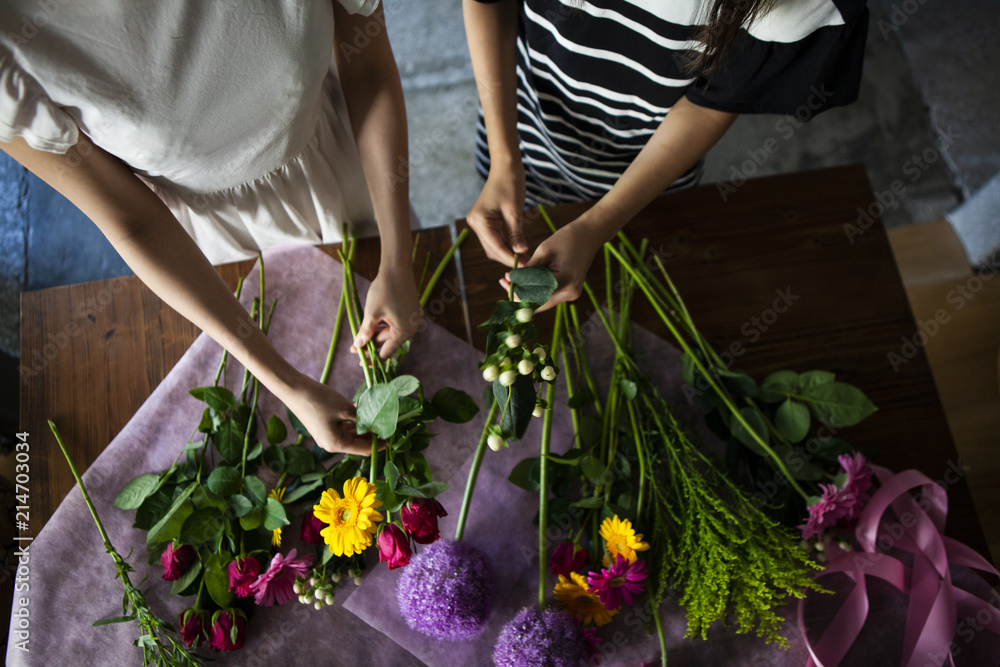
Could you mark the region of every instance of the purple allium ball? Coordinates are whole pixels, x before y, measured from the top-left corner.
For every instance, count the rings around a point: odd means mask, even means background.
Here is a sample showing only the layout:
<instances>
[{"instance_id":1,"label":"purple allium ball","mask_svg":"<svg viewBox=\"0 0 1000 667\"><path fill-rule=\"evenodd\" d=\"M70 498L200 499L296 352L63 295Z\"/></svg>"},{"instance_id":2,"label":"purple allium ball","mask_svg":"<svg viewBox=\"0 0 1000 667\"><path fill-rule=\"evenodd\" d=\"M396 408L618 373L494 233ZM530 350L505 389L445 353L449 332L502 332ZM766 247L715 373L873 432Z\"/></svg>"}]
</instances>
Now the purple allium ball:
<instances>
[{"instance_id":1,"label":"purple allium ball","mask_svg":"<svg viewBox=\"0 0 1000 667\"><path fill-rule=\"evenodd\" d=\"M397 597L401 613L410 628L436 639L451 641L469 640L478 636L482 631L492 609L495 576L491 562L483 551L469 543L440 540L428 546L411 560L403 570L398 582Z\"/></svg>"},{"instance_id":2,"label":"purple allium ball","mask_svg":"<svg viewBox=\"0 0 1000 667\"><path fill-rule=\"evenodd\" d=\"M541 610L534 606L524 607L502 630L494 649L493 657L496 667L574 667L581 664L587 664L588 658L587 646L576 621L564 610L556 608Z\"/></svg>"}]
</instances>

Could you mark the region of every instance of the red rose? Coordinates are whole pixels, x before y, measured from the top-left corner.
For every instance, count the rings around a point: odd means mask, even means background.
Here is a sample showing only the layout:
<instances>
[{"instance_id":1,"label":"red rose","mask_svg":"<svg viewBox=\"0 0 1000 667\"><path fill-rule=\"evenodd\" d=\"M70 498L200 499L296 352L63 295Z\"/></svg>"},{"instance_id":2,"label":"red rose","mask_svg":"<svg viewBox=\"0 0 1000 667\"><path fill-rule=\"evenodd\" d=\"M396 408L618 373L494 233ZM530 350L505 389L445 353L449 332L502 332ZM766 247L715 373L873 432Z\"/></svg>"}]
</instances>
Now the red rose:
<instances>
[{"instance_id":1,"label":"red rose","mask_svg":"<svg viewBox=\"0 0 1000 667\"><path fill-rule=\"evenodd\" d=\"M301 539L307 543L316 544L320 544L324 541L320 533L321 530L327 526L316 517L312 509L309 509L303 518L300 535Z\"/></svg>"},{"instance_id":2,"label":"red rose","mask_svg":"<svg viewBox=\"0 0 1000 667\"><path fill-rule=\"evenodd\" d=\"M438 500L418 498L409 501L401 510L401 515L403 526L411 535L414 541L420 544L429 544L439 539L438 518L448 515Z\"/></svg>"},{"instance_id":3,"label":"red rose","mask_svg":"<svg viewBox=\"0 0 1000 667\"><path fill-rule=\"evenodd\" d=\"M395 523L389 523L380 533L378 539L379 556L380 562L387 562L389 571L408 564L412 553L407 535Z\"/></svg>"},{"instance_id":4,"label":"red rose","mask_svg":"<svg viewBox=\"0 0 1000 667\"><path fill-rule=\"evenodd\" d=\"M187 609L180 616L180 633L182 639L188 647L193 647L200 646L203 642L207 634L205 624L205 620L199 611L194 609Z\"/></svg>"},{"instance_id":5,"label":"red rose","mask_svg":"<svg viewBox=\"0 0 1000 667\"><path fill-rule=\"evenodd\" d=\"M244 558L238 558L228 564L228 572L230 583L229 590L238 597L245 598L253 595L250 586L257 579L261 569L259 561L250 555Z\"/></svg>"},{"instance_id":6,"label":"red rose","mask_svg":"<svg viewBox=\"0 0 1000 667\"><path fill-rule=\"evenodd\" d=\"M560 575L569 578L571 572L580 572L587 559L587 551L583 549L574 550L574 543L567 540L561 542L554 550L550 560L550 567L552 572L556 575Z\"/></svg>"},{"instance_id":7,"label":"red rose","mask_svg":"<svg viewBox=\"0 0 1000 667\"><path fill-rule=\"evenodd\" d=\"M175 549L174 542L171 542L161 555L161 563L163 567L163 579L167 581L174 581L180 578L190 566L196 555L194 548L188 544Z\"/></svg>"},{"instance_id":8,"label":"red rose","mask_svg":"<svg viewBox=\"0 0 1000 667\"><path fill-rule=\"evenodd\" d=\"M242 648L245 638L244 628L246 620L241 611L229 609L217 612L213 616L212 626L209 631L209 647L217 651L230 651Z\"/></svg>"}]
</instances>

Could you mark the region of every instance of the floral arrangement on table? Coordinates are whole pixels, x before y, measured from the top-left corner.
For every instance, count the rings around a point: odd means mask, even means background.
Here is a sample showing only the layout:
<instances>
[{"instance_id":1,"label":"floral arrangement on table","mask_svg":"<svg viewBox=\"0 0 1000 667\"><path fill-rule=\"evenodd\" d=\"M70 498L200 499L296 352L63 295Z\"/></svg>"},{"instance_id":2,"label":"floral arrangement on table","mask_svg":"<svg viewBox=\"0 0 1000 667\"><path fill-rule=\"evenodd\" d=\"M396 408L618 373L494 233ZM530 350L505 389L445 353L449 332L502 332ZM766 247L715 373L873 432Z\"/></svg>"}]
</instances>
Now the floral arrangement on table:
<instances>
[{"instance_id":1,"label":"floral arrangement on table","mask_svg":"<svg viewBox=\"0 0 1000 667\"><path fill-rule=\"evenodd\" d=\"M224 353L212 385L191 390L191 395L207 404L199 424L171 466L162 472L139 475L126 484L112 504L121 510L135 510L135 527L146 531L149 563L160 563L171 594L193 598L192 606L180 615L176 627L180 641L171 636L175 626L154 616L126 575L132 568L109 544L127 592L122 616L99 620L97 624L140 620L145 664L200 664L200 658L189 650L205 643L217 652L243 648L248 622L256 607L286 604L295 600L319 610L332 603L338 585L346 578L358 583L365 567L364 552L374 545L390 570L408 565L415 544L430 544L439 538L437 519L448 514L435 497L449 487L432 479L431 468L423 453L430 443L429 423L436 419L456 423L469 422L480 408L465 392L446 387L427 397L418 378L398 373L401 358L409 351L408 343L387 360L380 359L373 342L358 352L365 380L355 395L358 434L372 434L371 456L346 455L331 465L324 464L332 455L314 445L311 450L302 444L309 433L289 410L285 416L298 435L293 443L281 416L264 417L258 406L260 385L246 370L236 394L222 384L229 354ZM345 315L356 337L362 309L352 271L354 239L340 251L345 279L321 382L327 381ZM266 334L277 303L266 309L264 261L260 256L260 295L253 300L250 315ZM424 286L428 263L420 280L426 303L438 278L467 233L462 233ZM297 522L298 537L315 552L300 554L296 548L281 551L284 538Z\"/></svg>"}]
</instances>

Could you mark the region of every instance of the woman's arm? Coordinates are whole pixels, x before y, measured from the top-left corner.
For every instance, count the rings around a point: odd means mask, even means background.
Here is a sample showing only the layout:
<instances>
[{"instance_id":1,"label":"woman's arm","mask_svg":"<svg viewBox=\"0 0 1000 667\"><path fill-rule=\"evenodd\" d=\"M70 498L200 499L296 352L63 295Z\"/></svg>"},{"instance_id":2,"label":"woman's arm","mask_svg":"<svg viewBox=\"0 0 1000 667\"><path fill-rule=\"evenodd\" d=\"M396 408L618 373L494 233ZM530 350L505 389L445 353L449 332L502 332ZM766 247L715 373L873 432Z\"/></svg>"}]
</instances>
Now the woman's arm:
<instances>
[{"instance_id":1,"label":"woman's arm","mask_svg":"<svg viewBox=\"0 0 1000 667\"><path fill-rule=\"evenodd\" d=\"M279 355L192 240L164 204L123 162L92 144L82 133L79 142L64 155L34 150L19 138L10 143L0 143L0 148L70 200L95 223L138 277L160 298L222 345L297 415L323 449L363 454L370 452L370 442L353 434L353 428L344 429L345 421L353 421L353 406L335 391L304 376Z\"/></svg>"},{"instance_id":2,"label":"woman's arm","mask_svg":"<svg viewBox=\"0 0 1000 667\"><path fill-rule=\"evenodd\" d=\"M601 198L592 208L539 245L526 265L548 266L558 278L559 287L545 308L578 298L594 256L603 243L611 239L626 223L700 159L726 132L737 116L696 105L683 97L671 109L640 153L608 193ZM506 279L500 282L507 289Z\"/></svg>"},{"instance_id":3,"label":"woman's arm","mask_svg":"<svg viewBox=\"0 0 1000 667\"><path fill-rule=\"evenodd\" d=\"M387 34L381 6L369 17L348 13L338 2L334 2L335 40L334 48L338 72L380 233L381 257L379 272L370 289L365 303L365 315L354 343L356 350L373 338L380 348L380 356L385 359L420 328L422 317L412 266L412 242L409 213L407 128L403 94L398 72ZM355 34L375 35L366 47L359 49L341 49L342 44L351 44Z\"/></svg>"},{"instance_id":4,"label":"woman's arm","mask_svg":"<svg viewBox=\"0 0 1000 667\"><path fill-rule=\"evenodd\" d=\"M503 0L493 3L482 3L475 0L463 0L463 12L468 43L488 138L490 159L490 173L482 192L467 216L468 225L475 231L489 258L509 265L513 265L513 252L524 253L528 250L522 230L522 218L525 195L525 175L520 153L517 126L516 40L519 2L515 0Z\"/></svg>"}]
</instances>

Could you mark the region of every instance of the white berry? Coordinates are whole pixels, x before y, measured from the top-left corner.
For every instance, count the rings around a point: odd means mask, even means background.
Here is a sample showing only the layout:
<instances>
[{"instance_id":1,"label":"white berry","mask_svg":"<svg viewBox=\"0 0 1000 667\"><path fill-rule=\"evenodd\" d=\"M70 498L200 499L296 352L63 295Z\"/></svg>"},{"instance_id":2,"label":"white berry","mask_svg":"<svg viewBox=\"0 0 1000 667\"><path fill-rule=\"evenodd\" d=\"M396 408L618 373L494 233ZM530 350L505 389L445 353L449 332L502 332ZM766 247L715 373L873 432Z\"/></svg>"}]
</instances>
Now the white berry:
<instances>
[{"instance_id":1,"label":"white berry","mask_svg":"<svg viewBox=\"0 0 1000 667\"><path fill-rule=\"evenodd\" d=\"M504 440L500 436L495 434L490 434L487 440L488 446L494 451L498 451L502 448L504 444Z\"/></svg>"},{"instance_id":2,"label":"white berry","mask_svg":"<svg viewBox=\"0 0 1000 667\"><path fill-rule=\"evenodd\" d=\"M508 387L514 383L516 379L518 374L515 370L508 370L500 374L499 379L502 386Z\"/></svg>"},{"instance_id":3,"label":"white berry","mask_svg":"<svg viewBox=\"0 0 1000 667\"><path fill-rule=\"evenodd\" d=\"M538 358L540 362L546 359L547 355L544 349L540 346L535 348L533 352L534 356Z\"/></svg>"},{"instance_id":4,"label":"white berry","mask_svg":"<svg viewBox=\"0 0 1000 667\"><path fill-rule=\"evenodd\" d=\"M555 369L551 366L547 366L541 371L540 375L541 379L545 381L553 381L556 376Z\"/></svg>"},{"instance_id":5,"label":"white berry","mask_svg":"<svg viewBox=\"0 0 1000 667\"><path fill-rule=\"evenodd\" d=\"M495 365L491 365L484 368L482 374L485 381L490 382L494 381L499 375L499 368Z\"/></svg>"},{"instance_id":6,"label":"white berry","mask_svg":"<svg viewBox=\"0 0 1000 667\"><path fill-rule=\"evenodd\" d=\"M535 366L533 362L529 359L525 359L520 362L518 366L518 370L521 375L530 375L533 371Z\"/></svg>"},{"instance_id":7,"label":"white berry","mask_svg":"<svg viewBox=\"0 0 1000 667\"><path fill-rule=\"evenodd\" d=\"M521 336L518 334L513 334L508 336L505 341L507 346L512 349L521 346Z\"/></svg>"},{"instance_id":8,"label":"white berry","mask_svg":"<svg viewBox=\"0 0 1000 667\"><path fill-rule=\"evenodd\" d=\"M533 410L532 415L537 418L542 416L543 414L543 410L541 406L540 405L536 405Z\"/></svg>"},{"instance_id":9,"label":"white berry","mask_svg":"<svg viewBox=\"0 0 1000 667\"><path fill-rule=\"evenodd\" d=\"M532 321L534 312L531 308L526 307L518 310L515 315L518 322L522 323L526 323Z\"/></svg>"}]
</instances>

